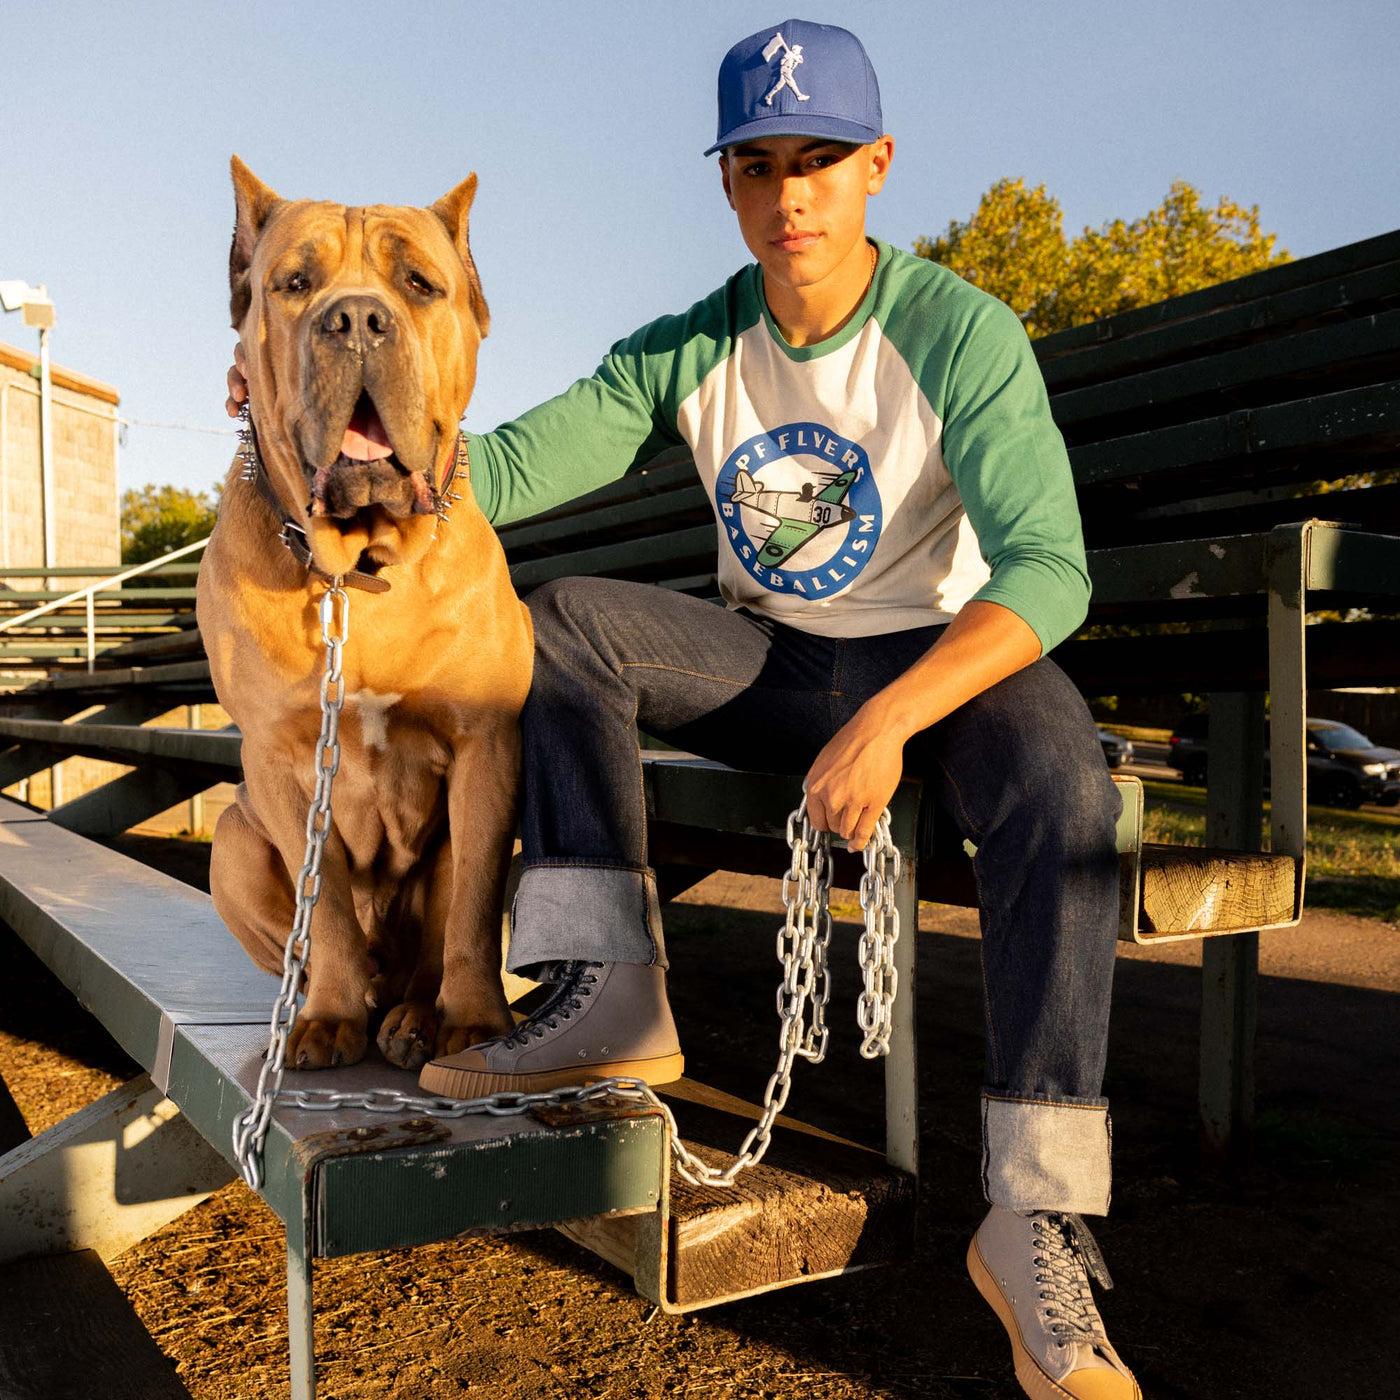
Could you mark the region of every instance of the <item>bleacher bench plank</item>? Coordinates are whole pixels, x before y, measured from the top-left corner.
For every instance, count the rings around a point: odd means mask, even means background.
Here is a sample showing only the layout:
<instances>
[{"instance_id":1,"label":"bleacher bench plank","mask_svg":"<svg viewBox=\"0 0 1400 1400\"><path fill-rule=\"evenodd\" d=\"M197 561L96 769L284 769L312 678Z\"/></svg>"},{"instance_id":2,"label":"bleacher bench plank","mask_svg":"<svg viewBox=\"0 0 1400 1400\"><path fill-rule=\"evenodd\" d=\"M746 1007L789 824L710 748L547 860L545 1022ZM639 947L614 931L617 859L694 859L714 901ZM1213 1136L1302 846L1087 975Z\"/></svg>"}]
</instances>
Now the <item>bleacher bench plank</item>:
<instances>
[{"instance_id":1,"label":"bleacher bench plank","mask_svg":"<svg viewBox=\"0 0 1400 1400\"><path fill-rule=\"evenodd\" d=\"M1227 307L1206 315L1180 320L1126 337L1120 337L1068 354L1055 354L1054 337L1044 339L1040 353L1044 380L1052 393L1083 383L1156 367L1171 361L1263 342L1275 334L1283 335L1394 305L1400 299L1394 265L1381 264Z\"/></svg>"},{"instance_id":2,"label":"bleacher bench plank","mask_svg":"<svg viewBox=\"0 0 1400 1400\"><path fill-rule=\"evenodd\" d=\"M1400 232L1393 231L1162 301L1055 333L1036 342L1038 355L1045 361L1062 356L1076 356L1102 344L1144 335L1158 327L1174 325L1209 316L1224 309L1253 303L1312 284L1388 266L1392 277L1400 260Z\"/></svg>"},{"instance_id":3,"label":"bleacher bench plank","mask_svg":"<svg viewBox=\"0 0 1400 1400\"><path fill-rule=\"evenodd\" d=\"M234 730L193 730L185 728L93 723L70 724L54 720L4 718L0 720L0 738L19 743L45 745L70 753L130 764L149 762L175 767L185 771L207 770L211 783L222 781L228 772L238 769L242 737Z\"/></svg>"}]
</instances>

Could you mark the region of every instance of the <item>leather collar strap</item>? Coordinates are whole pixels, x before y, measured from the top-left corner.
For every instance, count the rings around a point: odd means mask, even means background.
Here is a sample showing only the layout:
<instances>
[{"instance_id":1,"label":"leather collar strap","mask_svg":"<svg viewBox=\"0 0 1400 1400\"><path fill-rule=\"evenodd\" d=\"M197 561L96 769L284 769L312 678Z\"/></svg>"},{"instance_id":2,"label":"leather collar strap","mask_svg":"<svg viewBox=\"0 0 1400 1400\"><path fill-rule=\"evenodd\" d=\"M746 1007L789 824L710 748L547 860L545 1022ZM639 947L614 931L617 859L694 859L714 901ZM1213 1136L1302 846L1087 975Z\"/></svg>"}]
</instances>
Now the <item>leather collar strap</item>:
<instances>
[{"instance_id":1,"label":"leather collar strap","mask_svg":"<svg viewBox=\"0 0 1400 1400\"><path fill-rule=\"evenodd\" d=\"M330 577L316 567L304 529L285 516L281 505L273 490L259 453L256 471L253 481L258 493L273 510L281 522L279 537L292 555L303 568L322 577ZM391 586L389 581L372 573L356 569L343 576L342 583L346 586L376 593L388 592Z\"/></svg>"}]
</instances>

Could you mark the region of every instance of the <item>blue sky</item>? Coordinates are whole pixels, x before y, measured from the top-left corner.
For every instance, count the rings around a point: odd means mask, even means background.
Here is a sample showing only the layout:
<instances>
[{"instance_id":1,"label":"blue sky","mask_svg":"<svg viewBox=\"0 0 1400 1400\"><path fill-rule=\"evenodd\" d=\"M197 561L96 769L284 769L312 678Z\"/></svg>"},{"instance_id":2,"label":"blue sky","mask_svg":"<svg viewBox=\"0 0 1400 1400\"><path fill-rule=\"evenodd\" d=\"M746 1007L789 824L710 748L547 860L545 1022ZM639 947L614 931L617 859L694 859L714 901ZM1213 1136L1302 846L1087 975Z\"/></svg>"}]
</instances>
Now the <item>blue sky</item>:
<instances>
[{"instance_id":1,"label":"blue sky","mask_svg":"<svg viewBox=\"0 0 1400 1400\"><path fill-rule=\"evenodd\" d=\"M292 3L3 2L0 20L0 277L47 283L57 305L56 360L119 386L126 416L224 430L222 379L231 354L225 268L233 208L226 163L234 150L282 194L356 202L429 203L474 168L481 176L472 240L494 319L467 423L484 430L589 373L610 343L656 315L690 305L747 259L711 163L699 157L714 132L714 71L730 42L791 13L725 0L697 3L579 0L568 3ZM1393 0L1174 0L991 0L959 5L811 0L801 17L847 25L862 36L880 76L886 121L898 144L891 180L871 211L871 230L902 247L971 213L982 191L1003 175L1044 183L1062 200L1069 230L1147 211L1177 177L1259 209L1296 257L1400 227L1400 159L1395 111L1400 69L1400 6ZM202 490L225 471L230 439L132 424L121 461L123 486L165 481ZM13 316L0 319L0 339L28 347L34 335Z\"/></svg>"}]
</instances>

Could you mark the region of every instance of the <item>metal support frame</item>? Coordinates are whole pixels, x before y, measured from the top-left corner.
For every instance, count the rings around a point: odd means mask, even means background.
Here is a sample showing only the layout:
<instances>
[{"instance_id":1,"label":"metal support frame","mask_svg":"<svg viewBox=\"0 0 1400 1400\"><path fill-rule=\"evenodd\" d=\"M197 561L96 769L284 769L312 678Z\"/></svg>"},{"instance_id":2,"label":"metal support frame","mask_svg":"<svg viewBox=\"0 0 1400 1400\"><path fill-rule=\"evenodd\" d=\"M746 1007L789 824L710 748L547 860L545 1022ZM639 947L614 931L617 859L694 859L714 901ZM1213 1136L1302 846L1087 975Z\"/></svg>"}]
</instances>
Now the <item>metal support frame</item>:
<instances>
[{"instance_id":1,"label":"metal support frame","mask_svg":"<svg viewBox=\"0 0 1400 1400\"><path fill-rule=\"evenodd\" d=\"M1314 523L1278 526L1270 534L1267 553L1270 696L1271 852L1293 856L1297 869L1292 923L1301 917L1305 881L1307 825L1305 600ZM1259 932L1248 931L1203 943L1199 1084L1200 1141L1206 1154L1243 1163L1252 1153L1255 1091L1254 1052L1257 1018ZM1260 850L1262 837L1264 696L1258 692L1220 692L1211 695L1209 743L1211 758L1207 795L1207 844L1245 851Z\"/></svg>"},{"instance_id":2,"label":"metal support frame","mask_svg":"<svg viewBox=\"0 0 1400 1400\"><path fill-rule=\"evenodd\" d=\"M2 1261L89 1249L105 1261L137 1243L232 1180L235 1173L220 1154L209 1145L144 1074L0 1157L0 1219L6 1221L0 1251Z\"/></svg>"},{"instance_id":3,"label":"metal support frame","mask_svg":"<svg viewBox=\"0 0 1400 1400\"><path fill-rule=\"evenodd\" d=\"M1305 720L1306 698L1306 599L1314 530L1312 523L1281 526L1271 532L1268 565L1268 611L1270 676L1271 852L1294 856L1298 863L1294 918L1301 916L1306 858L1307 822L1307 775Z\"/></svg>"},{"instance_id":4,"label":"metal support frame","mask_svg":"<svg viewBox=\"0 0 1400 1400\"><path fill-rule=\"evenodd\" d=\"M191 836L198 837L205 833L204 788L189 796L188 826ZM188 722L190 729L200 731L203 727L202 705L196 702L188 705L187 710Z\"/></svg>"},{"instance_id":5,"label":"metal support frame","mask_svg":"<svg viewBox=\"0 0 1400 1400\"><path fill-rule=\"evenodd\" d=\"M288 1328L291 1400L314 1400L316 1389L315 1370L312 1254L307 1223L301 1219L289 1218L286 1227Z\"/></svg>"},{"instance_id":6,"label":"metal support frame","mask_svg":"<svg viewBox=\"0 0 1400 1400\"><path fill-rule=\"evenodd\" d=\"M1251 931L1204 940L1202 947L1202 993L1198 1093L1201 1147L1210 1155L1248 1156L1252 1142L1254 1087L1254 1043L1257 1014L1258 931ZM1261 843L1264 698L1260 692L1219 692L1211 695L1209 737L1211 756L1207 797L1207 843L1237 850L1258 850Z\"/></svg>"},{"instance_id":7,"label":"metal support frame","mask_svg":"<svg viewBox=\"0 0 1400 1400\"><path fill-rule=\"evenodd\" d=\"M31 1135L25 1120L2 1077L0 1077L0 1161L14 1148L29 1140Z\"/></svg>"},{"instance_id":8,"label":"metal support frame","mask_svg":"<svg viewBox=\"0 0 1400 1400\"><path fill-rule=\"evenodd\" d=\"M142 767L111 780L51 810L48 820L80 834L101 839L126 831L188 800L192 808L212 784L208 774L181 774L171 770L153 767Z\"/></svg>"},{"instance_id":9,"label":"metal support frame","mask_svg":"<svg viewBox=\"0 0 1400 1400\"><path fill-rule=\"evenodd\" d=\"M41 326L39 332L40 356L40 438L41 500L43 519L43 550L45 567L53 567L56 563L55 461L54 456L52 426L52 413L53 399L49 344L49 326ZM51 580L45 578L44 589L51 588Z\"/></svg>"},{"instance_id":10,"label":"metal support frame","mask_svg":"<svg viewBox=\"0 0 1400 1400\"><path fill-rule=\"evenodd\" d=\"M895 906L901 931L893 953L899 991L892 1013L889 1053L885 1060L886 1158L890 1165L917 1176L919 1152L917 1031L916 1022L916 949L918 930L917 859L913 849L901 853L901 873L895 889Z\"/></svg>"}]
</instances>

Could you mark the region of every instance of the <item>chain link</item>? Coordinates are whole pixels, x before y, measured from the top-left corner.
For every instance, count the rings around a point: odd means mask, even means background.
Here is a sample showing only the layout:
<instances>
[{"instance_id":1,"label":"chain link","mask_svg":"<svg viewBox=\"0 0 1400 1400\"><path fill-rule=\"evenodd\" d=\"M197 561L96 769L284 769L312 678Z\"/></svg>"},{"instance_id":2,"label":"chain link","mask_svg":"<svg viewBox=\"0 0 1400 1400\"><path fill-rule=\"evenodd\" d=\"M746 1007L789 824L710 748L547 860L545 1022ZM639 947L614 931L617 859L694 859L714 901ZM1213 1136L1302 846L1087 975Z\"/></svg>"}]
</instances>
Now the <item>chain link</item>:
<instances>
[{"instance_id":1,"label":"chain link","mask_svg":"<svg viewBox=\"0 0 1400 1400\"><path fill-rule=\"evenodd\" d=\"M865 985L857 1006L857 1021L864 1036L859 1052L866 1059L889 1055L893 1008L898 989L898 974L894 962L894 950L900 934L899 914L895 904L896 887L901 875L901 856L890 835L888 808L882 812L871 840L864 847L865 871L861 877L859 894L865 925L857 951Z\"/></svg>"},{"instance_id":2,"label":"chain link","mask_svg":"<svg viewBox=\"0 0 1400 1400\"><path fill-rule=\"evenodd\" d=\"M348 636L348 599L337 577L319 603L326 664L321 686L322 729L316 752L316 783L306 822L307 848L297 884L297 909L285 950L282 983L272 1011L268 1048L251 1106L235 1119L232 1144L243 1179L256 1190L262 1186L264 1145L274 1106L307 1111L359 1110L447 1119L476 1115L509 1116L540 1107L595 1101L611 1095L650 1105L665 1117L676 1174L693 1185L730 1186L741 1172L763 1160L774 1125L787 1102L796 1058L821 1064L830 1038L824 1015L831 995L828 953L832 930L829 903L831 868L830 834L812 829L804 802L787 818L786 835L792 858L781 882L785 916L775 946L783 975L775 997L779 1020L779 1059L764 1091L762 1113L730 1165L713 1169L683 1143L672 1109L642 1080L621 1076L539 1093L504 1092L468 1101L394 1091L281 1090L288 1040L299 1010L299 994L310 949L311 916L320 894L323 849L331 824L331 793L340 762L338 727L343 700L342 651ZM858 947L865 986L857 1009L864 1057L887 1055L897 978L892 956L900 925L893 898L901 867L885 810L866 849L860 896L866 926Z\"/></svg>"}]
</instances>

